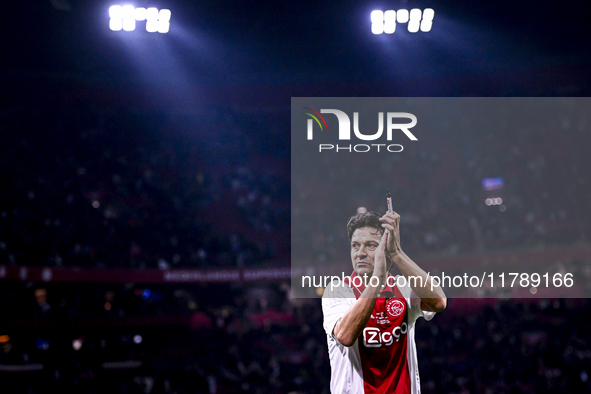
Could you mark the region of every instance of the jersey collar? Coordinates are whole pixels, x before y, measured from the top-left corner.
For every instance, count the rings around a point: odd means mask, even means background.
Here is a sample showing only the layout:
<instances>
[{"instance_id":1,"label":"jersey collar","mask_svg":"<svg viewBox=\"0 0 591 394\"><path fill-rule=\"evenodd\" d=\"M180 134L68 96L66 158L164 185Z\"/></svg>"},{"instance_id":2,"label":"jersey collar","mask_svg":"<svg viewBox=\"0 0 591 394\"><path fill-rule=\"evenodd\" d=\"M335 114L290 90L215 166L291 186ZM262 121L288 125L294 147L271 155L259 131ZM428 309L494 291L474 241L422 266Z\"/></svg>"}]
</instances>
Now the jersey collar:
<instances>
[{"instance_id":1,"label":"jersey collar","mask_svg":"<svg viewBox=\"0 0 591 394\"><path fill-rule=\"evenodd\" d=\"M359 298L361 294L366 288L362 282L359 287L354 284L360 280L355 281L354 278L358 276L354 270L350 277L351 279L347 284L352 288L355 294L356 298ZM389 298L394 297L394 289L390 286L386 285L386 287L379 293L378 297L384 297ZM388 274L388 278L393 277L389 272ZM391 281L392 280L387 280L387 283ZM392 283L396 283L393 280Z\"/></svg>"}]
</instances>

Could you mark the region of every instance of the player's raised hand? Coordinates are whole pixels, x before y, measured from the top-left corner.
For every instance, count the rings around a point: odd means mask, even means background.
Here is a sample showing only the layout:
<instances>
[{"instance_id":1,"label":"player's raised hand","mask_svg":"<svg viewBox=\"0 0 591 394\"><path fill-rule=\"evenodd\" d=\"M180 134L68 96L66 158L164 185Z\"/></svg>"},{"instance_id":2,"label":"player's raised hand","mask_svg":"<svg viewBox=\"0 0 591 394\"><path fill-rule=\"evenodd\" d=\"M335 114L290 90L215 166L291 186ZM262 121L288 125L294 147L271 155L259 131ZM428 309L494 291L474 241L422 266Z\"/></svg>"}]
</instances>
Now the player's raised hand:
<instances>
[{"instance_id":1,"label":"player's raised hand","mask_svg":"<svg viewBox=\"0 0 591 394\"><path fill-rule=\"evenodd\" d=\"M388 268L388 262L386 258L386 252L389 236L389 232L385 230L383 234L379 244L376 249L374 257L374 266L373 275L378 277L381 283L383 284L387 278Z\"/></svg>"},{"instance_id":2,"label":"player's raised hand","mask_svg":"<svg viewBox=\"0 0 591 394\"><path fill-rule=\"evenodd\" d=\"M390 234L388 243L387 247L387 251L388 255L392 258L401 252L399 222L400 224L400 215L393 211L394 212L389 212L382 216L379 220L384 223L381 225L386 229L385 233L389 233Z\"/></svg>"}]
</instances>

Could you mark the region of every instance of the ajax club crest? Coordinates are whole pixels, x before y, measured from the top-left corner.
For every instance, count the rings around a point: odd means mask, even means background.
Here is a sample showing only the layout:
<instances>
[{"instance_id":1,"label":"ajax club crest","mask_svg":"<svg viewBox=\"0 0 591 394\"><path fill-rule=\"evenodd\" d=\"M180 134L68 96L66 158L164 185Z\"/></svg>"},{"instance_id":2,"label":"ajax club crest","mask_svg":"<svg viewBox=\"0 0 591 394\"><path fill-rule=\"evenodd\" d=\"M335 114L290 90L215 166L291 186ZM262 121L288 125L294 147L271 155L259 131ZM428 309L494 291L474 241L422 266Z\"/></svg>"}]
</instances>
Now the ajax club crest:
<instances>
[{"instance_id":1,"label":"ajax club crest","mask_svg":"<svg viewBox=\"0 0 591 394\"><path fill-rule=\"evenodd\" d=\"M403 302L398 299L392 298L390 299L389 299L387 303L386 308L388 315L389 315L393 317L397 317L404 313L405 309L405 306Z\"/></svg>"}]
</instances>

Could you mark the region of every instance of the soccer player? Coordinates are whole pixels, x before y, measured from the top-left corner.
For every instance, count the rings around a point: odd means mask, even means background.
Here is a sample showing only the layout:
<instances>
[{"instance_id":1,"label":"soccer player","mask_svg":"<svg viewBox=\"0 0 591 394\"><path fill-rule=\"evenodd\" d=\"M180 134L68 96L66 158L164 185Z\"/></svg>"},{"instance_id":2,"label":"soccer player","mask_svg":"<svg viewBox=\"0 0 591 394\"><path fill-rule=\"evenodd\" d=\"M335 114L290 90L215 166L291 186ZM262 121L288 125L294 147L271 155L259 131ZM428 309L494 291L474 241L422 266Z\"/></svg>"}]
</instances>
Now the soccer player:
<instances>
[{"instance_id":1,"label":"soccer player","mask_svg":"<svg viewBox=\"0 0 591 394\"><path fill-rule=\"evenodd\" d=\"M331 390L333 394L405 393L420 394L420 381L414 335L415 322L420 316L430 321L435 313L445 310L447 300L443 290L438 286L431 287L431 278L401 250L399 228L400 216L394 211L381 216L376 212L357 213L350 220L347 226L351 247L351 258L354 272L346 283L326 288L322 300L322 305L331 366ZM400 271L403 276L390 276L389 271L393 263Z\"/></svg>"}]
</instances>

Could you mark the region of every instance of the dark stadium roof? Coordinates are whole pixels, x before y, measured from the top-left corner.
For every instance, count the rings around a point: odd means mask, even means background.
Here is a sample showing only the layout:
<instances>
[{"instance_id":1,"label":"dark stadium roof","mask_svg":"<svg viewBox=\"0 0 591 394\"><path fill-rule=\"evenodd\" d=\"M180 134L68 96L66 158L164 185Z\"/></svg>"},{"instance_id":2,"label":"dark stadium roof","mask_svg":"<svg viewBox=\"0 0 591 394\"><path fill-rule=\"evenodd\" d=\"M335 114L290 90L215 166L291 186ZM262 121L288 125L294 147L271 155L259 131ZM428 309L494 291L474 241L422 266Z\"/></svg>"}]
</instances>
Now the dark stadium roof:
<instances>
[{"instance_id":1,"label":"dark stadium roof","mask_svg":"<svg viewBox=\"0 0 591 394\"><path fill-rule=\"evenodd\" d=\"M589 23L591 8L589 1L543 2L404 1L314 1L294 2L272 1L222 1L136 0L130 4L172 9L171 31L168 35L115 32L108 30L108 6L124 2L96 0L24 0L3 4L2 52L1 70L4 80L82 80L88 83L201 87L223 101L240 100L242 88L262 100L268 95L277 98L304 95L399 96L410 95L586 95L589 91L588 71L591 67ZM434 8L436 15L432 32L411 34L399 28L395 34L375 36L370 32L369 13L375 9L415 8Z\"/></svg>"}]
</instances>

